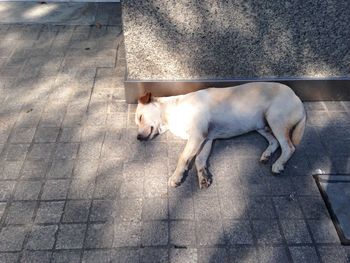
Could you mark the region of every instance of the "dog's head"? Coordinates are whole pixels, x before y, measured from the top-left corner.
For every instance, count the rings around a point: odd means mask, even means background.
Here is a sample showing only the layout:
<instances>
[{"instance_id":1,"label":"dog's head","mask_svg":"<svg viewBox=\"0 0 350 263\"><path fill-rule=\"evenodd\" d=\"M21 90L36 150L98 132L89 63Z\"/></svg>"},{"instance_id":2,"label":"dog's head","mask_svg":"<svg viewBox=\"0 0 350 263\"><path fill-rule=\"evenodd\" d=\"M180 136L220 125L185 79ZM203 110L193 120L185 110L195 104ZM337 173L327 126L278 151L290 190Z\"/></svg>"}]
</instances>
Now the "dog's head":
<instances>
[{"instance_id":1,"label":"dog's head","mask_svg":"<svg viewBox=\"0 0 350 263\"><path fill-rule=\"evenodd\" d=\"M164 132L161 119L161 112L160 105L152 97L151 93L147 93L139 99L135 117L136 124L138 127L138 131L137 140L149 140L153 139L156 135Z\"/></svg>"}]
</instances>

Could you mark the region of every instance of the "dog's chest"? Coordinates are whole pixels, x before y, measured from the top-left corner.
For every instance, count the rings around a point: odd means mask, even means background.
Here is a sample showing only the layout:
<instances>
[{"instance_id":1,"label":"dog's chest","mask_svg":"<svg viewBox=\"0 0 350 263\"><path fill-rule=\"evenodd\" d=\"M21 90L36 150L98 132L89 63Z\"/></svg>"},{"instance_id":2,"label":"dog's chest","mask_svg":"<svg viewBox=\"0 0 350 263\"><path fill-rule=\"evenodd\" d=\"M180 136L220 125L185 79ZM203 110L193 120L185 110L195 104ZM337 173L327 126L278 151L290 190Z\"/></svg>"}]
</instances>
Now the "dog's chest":
<instances>
[{"instance_id":1,"label":"dog's chest","mask_svg":"<svg viewBox=\"0 0 350 263\"><path fill-rule=\"evenodd\" d=\"M167 113L167 125L170 132L174 134L174 135L186 140L189 138L189 127L191 127L192 122L192 118L191 109L190 109L186 107L178 107L178 108L171 110L170 109Z\"/></svg>"},{"instance_id":2,"label":"dog's chest","mask_svg":"<svg viewBox=\"0 0 350 263\"><path fill-rule=\"evenodd\" d=\"M174 134L174 135L186 140L189 138L188 128L189 126L183 121L176 120L178 121L176 121L172 120L172 121L168 123L168 127L170 132Z\"/></svg>"}]
</instances>

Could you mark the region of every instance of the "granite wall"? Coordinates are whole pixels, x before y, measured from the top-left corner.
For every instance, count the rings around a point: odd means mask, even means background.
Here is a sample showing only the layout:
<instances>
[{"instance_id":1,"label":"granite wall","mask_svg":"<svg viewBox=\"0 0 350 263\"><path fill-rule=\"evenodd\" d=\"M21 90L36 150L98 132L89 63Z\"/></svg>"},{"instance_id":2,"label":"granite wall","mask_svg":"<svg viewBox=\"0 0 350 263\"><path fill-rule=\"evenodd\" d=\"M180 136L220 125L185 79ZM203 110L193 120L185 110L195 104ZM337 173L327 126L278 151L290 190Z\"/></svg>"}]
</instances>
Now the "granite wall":
<instances>
[{"instance_id":1,"label":"granite wall","mask_svg":"<svg viewBox=\"0 0 350 263\"><path fill-rule=\"evenodd\" d=\"M122 0L123 22L128 72L128 79L143 80L178 80L271 77L325 77L350 76L350 0L265 0L261 1L251 0L149 0L145 1L135 0Z\"/></svg>"}]
</instances>

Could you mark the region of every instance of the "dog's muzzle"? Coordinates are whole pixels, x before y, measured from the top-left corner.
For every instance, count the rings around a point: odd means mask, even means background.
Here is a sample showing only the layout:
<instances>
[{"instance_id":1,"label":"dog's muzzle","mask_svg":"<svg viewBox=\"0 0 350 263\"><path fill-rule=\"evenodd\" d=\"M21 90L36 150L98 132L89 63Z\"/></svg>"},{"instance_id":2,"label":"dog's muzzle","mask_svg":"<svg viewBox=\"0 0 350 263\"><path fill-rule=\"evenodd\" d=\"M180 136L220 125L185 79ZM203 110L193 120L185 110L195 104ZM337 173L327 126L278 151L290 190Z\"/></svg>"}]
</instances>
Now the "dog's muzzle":
<instances>
[{"instance_id":1,"label":"dog's muzzle","mask_svg":"<svg viewBox=\"0 0 350 263\"><path fill-rule=\"evenodd\" d=\"M149 134L147 136L141 135L143 134L138 134L137 136L137 140L141 141L145 141L149 139L150 139L151 136L153 131L153 126L151 126L151 130Z\"/></svg>"},{"instance_id":2,"label":"dog's muzzle","mask_svg":"<svg viewBox=\"0 0 350 263\"><path fill-rule=\"evenodd\" d=\"M145 137L139 134L137 136L137 140L142 141L144 141L148 139L148 137Z\"/></svg>"}]
</instances>

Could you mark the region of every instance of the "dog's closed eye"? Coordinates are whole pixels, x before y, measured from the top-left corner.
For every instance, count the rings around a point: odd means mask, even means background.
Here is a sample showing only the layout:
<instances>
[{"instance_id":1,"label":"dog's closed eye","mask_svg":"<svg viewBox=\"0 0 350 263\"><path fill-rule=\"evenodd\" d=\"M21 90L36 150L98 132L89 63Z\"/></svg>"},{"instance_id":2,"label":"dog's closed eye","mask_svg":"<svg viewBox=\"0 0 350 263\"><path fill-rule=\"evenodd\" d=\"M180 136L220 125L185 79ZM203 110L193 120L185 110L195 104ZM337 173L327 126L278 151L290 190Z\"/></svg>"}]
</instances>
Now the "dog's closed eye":
<instances>
[{"instance_id":1,"label":"dog's closed eye","mask_svg":"<svg viewBox=\"0 0 350 263\"><path fill-rule=\"evenodd\" d=\"M143 115L140 115L139 118L139 122L143 121L142 120Z\"/></svg>"}]
</instances>

